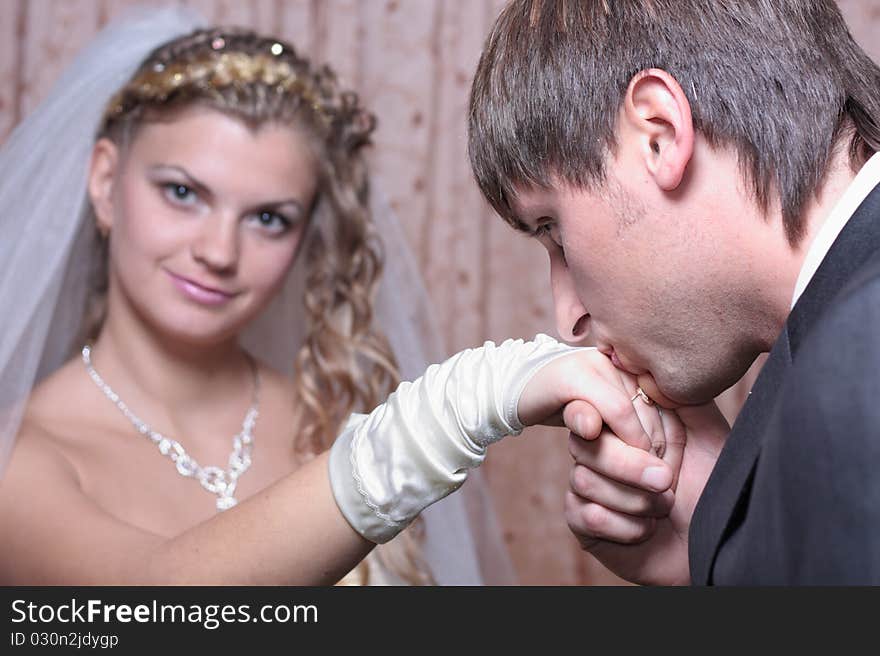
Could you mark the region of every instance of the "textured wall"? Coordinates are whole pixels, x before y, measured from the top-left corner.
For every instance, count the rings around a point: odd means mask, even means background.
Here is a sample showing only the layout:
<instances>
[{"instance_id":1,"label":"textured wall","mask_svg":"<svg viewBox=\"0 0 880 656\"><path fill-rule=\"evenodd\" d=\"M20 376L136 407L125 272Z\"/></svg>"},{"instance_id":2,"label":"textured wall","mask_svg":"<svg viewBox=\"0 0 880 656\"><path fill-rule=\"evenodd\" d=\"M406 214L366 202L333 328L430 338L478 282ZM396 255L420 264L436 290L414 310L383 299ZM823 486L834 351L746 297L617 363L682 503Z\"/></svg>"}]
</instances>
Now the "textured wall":
<instances>
[{"instance_id":1,"label":"textured wall","mask_svg":"<svg viewBox=\"0 0 880 656\"><path fill-rule=\"evenodd\" d=\"M541 248L513 233L487 211L471 179L465 150L465 111L468 86L484 37L504 0L180 0L201 10L211 22L246 25L284 37L318 60L326 60L355 87L380 118L374 165L402 220L431 292L447 348L452 351L488 340L555 332L547 281L547 261ZM615 581L579 549L564 524L561 511L569 464L563 431L534 429L519 438L495 446L486 468L511 553L523 584L569 584ZM135 3L128 0L3 0L0 4L0 140L39 102L65 65L105 22ZM849 0L840 2L855 35L876 59L880 56L880 1ZM726 394L722 406L733 417L746 385Z\"/></svg>"}]
</instances>

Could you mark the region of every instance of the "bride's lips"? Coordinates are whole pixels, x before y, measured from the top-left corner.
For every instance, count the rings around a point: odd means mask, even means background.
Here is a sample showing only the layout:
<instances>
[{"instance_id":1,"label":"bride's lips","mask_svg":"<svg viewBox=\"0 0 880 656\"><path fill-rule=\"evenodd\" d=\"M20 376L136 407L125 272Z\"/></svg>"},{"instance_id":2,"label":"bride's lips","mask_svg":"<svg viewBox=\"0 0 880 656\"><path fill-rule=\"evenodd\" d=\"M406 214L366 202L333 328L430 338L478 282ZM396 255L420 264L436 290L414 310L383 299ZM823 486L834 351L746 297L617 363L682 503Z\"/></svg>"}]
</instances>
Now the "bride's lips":
<instances>
[{"instance_id":1,"label":"bride's lips","mask_svg":"<svg viewBox=\"0 0 880 656\"><path fill-rule=\"evenodd\" d=\"M187 298L200 304L214 306L218 306L227 303L239 293L233 292L210 287L201 284L188 278L175 274L170 271L166 271L177 289Z\"/></svg>"}]
</instances>

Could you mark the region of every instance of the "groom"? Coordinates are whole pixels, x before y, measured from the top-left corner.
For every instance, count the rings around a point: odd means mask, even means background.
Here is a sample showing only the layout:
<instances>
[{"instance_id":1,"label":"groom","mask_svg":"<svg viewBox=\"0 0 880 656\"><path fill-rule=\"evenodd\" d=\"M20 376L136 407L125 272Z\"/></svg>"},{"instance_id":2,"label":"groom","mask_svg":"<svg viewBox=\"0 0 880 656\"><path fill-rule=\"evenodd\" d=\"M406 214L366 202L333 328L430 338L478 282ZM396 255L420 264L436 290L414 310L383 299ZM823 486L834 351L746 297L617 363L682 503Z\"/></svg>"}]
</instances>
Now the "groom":
<instances>
[{"instance_id":1,"label":"groom","mask_svg":"<svg viewBox=\"0 0 880 656\"><path fill-rule=\"evenodd\" d=\"M535 237L548 249L558 329L564 340L594 342L619 368L633 373L651 398L678 413L691 428L668 516L654 518L659 505L636 464L642 456L607 430L592 440L571 440L575 463L565 511L570 527L585 547L620 576L645 583L744 584L880 583L880 263L880 104L880 70L853 40L832 0L724 3L684 0L674 2L515 0L501 13L489 38L473 83L470 112L470 157L479 186L496 211L513 227ZM740 378L760 352L771 354L730 434L690 406L704 404Z\"/></svg>"}]
</instances>

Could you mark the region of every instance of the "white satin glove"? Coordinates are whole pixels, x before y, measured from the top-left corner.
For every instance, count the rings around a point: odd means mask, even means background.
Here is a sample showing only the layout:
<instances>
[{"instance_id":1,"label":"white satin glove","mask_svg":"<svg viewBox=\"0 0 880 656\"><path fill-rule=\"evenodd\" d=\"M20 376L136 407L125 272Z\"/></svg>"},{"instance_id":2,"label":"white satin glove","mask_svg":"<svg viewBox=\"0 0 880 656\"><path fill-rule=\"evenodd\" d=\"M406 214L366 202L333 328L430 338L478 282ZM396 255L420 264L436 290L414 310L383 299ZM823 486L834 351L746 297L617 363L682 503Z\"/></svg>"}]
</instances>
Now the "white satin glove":
<instances>
[{"instance_id":1,"label":"white satin glove","mask_svg":"<svg viewBox=\"0 0 880 656\"><path fill-rule=\"evenodd\" d=\"M387 542L410 523L423 509L454 491L465 481L468 469L478 467L485 457L486 446L508 435L518 435L524 429L517 412L519 400L529 380L544 366L559 357L581 349L562 344L547 335L537 335L534 341L508 340L498 346L489 340L481 347L460 352L442 363L430 366L423 376L412 382L403 382L387 400L368 415L354 414L332 447L329 462L330 480L336 502L346 519L361 535L376 543Z\"/></svg>"}]
</instances>

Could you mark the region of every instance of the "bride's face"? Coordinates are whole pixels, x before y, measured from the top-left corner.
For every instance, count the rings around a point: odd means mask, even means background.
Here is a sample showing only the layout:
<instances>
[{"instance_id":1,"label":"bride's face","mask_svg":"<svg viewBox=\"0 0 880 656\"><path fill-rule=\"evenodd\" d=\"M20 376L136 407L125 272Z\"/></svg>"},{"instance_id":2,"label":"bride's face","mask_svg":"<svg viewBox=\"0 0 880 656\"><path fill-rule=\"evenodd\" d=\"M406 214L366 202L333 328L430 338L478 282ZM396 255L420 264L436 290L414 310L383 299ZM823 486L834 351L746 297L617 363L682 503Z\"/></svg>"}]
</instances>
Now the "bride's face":
<instances>
[{"instance_id":1,"label":"bride's face","mask_svg":"<svg viewBox=\"0 0 880 656\"><path fill-rule=\"evenodd\" d=\"M190 343L220 343L234 337L265 307L282 284L294 260L307 223L317 187L317 165L305 138L289 126L267 124L254 132L243 123L214 110L193 108L168 120L143 124L129 147L122 149L105 139L95 145L89 187L99 225L110 233L110 289L108 318L125 305L135 310L132 314L164 332Z\"/></svg>"}]
</instances>

